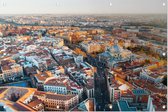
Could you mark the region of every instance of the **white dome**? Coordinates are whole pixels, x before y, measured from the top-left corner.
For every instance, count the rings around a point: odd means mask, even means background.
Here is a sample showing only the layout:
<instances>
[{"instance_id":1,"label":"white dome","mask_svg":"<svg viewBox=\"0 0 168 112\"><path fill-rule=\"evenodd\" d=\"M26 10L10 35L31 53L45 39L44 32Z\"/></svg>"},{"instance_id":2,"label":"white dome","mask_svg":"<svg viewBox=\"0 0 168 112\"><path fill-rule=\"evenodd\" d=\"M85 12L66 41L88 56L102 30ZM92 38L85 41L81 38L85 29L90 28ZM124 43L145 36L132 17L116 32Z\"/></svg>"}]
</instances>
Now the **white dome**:
<instances>
[{"instance_id":1,"label":"white dome","mask_svg":"<svg viewBox=\"0 0 168 112\"><path fill-rule=\"evenodd\" d=\"M123 91L125 91L129 89L129 87L125 84L122 85L118 88Z\"/></svg>"}]
</instances>

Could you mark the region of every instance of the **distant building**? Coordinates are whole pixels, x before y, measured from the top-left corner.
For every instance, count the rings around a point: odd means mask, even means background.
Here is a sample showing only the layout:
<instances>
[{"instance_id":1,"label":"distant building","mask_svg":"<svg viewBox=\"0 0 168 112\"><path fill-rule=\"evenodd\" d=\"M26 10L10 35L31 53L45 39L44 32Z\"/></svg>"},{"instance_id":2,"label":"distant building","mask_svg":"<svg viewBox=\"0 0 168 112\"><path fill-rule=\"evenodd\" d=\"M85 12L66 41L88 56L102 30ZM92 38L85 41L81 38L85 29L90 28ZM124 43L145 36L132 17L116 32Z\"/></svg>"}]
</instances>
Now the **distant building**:
<instances>
[{"instance_id":1,"label":"distant building","mask_svg":"<svg viewBox=\"0 0 168 112\"><path fill-rule=\"evenodd\" d=\"M100 46L102 45L97 42L93 41L85 41L80 44L82 47L87 53L91 53L100 52L102 47Z\"/></svg>"},{"instance_id":2,"label":"distant building","mask_svg":"<svg viewBox=\"0 0 168 112\"><path fill-rule=\"evenodd\" d=\"M60 38L53 38L47 37L43 37L38 41L43 42L47 42L52 44L52 46L57 47L62 47L64 44L64 40Z\"/></svg>"}]
</instances>

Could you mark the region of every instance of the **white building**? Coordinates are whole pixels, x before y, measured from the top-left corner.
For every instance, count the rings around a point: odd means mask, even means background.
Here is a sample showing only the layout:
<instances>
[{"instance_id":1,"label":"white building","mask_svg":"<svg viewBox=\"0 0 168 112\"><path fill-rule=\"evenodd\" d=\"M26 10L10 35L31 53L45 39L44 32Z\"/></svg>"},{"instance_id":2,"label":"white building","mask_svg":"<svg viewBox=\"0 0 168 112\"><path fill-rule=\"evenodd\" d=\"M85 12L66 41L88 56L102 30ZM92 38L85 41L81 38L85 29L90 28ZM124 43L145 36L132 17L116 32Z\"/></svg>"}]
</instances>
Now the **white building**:
<instances>
[{"instance_id":1,"label":"white building","mask_svg":"<svg viewBox=\"0 0 168 112\"><path fill-rule=\"evenodd\" d=\"M80 96L78 97L81 97L83 93L83 88L76 83L69 79L70 78L61 77L57 78L53 77L52 78L48 78L44 83L44 91L48 91L53 92L59 94L66 94L64 95L69 94L76 94Z\"/></svg>"},{"instance_id":2,"label":"white building","mask_svg":"<svg viewBox=\"0 0 168 112\"><path fill-rule=\"evenodd\" d=\"M142 69L142 72L140 72L140 78L142 78L155 83L159 83L163 80L164 76L162 75L157 74L153 73L150 71L146 69Z\"/></svg>"},{"instance_id":3,"label":"white building","mask_svg":"<svg viewBox=\"0 0 168 112\"><path fill-rule=\"evenodd\" d=\"M64 44L64 40L60 38L54 38L46 37L42 37L41 40L38 41L43 42L51 42L53 46L60 47L62 47Z\"/></svg>"},{"instance_id":4,"label":"white building","mask_svg":"<svg viewBox=\"0 0 168 112\"><path fill-rule=\"evenodd\" d=\"M85 85L85 89L87 97L88 98L94 98L95 91L94 86L94 79L90 78L91 79L87 79L87 81Z\"/></svg>"},{"instance_id":5,"label":"white building","mask_svg":"<svg viewBox=\"0 0 168 112\"><path fill-rule=\"evenodd\" d=\"M27 61L32 62L32 64L38 68L39 69L47 69L47 63L45 59L41 59L40 57L36 56L27 56L26 59Z\"/></svg>"},{"instance_id":6,"label":"white building","mask_svg":"<svg viewBox=\"0 0 168 112\"><path fill-rule=\"evenodd\" d=\"M13 62L11 62L7 60L3 60L2 62L1 60L1 67L0 80L2 80L3 78L4 81L15 80L15 78L24 76L23 71L22 65L21 67L20 65Z\"/></svg>"}]
</instances>

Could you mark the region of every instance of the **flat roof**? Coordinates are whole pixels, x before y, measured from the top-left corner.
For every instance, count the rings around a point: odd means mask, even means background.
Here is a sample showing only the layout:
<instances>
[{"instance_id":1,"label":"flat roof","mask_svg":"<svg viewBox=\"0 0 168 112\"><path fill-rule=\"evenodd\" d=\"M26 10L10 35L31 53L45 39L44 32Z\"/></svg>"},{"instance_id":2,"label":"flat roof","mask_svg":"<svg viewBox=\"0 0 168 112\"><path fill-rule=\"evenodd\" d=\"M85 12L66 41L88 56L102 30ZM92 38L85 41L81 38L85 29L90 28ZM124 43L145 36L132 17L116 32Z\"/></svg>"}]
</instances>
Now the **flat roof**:
<instances>
[{"instance_id":1,"label":"flat roof","mask_svg":"<svg viewBox=\"0 0 168 112\"><path fill-rule=\"evenodd\" d=\"M118 101L118 103L120 111L130 111L135 112L137 110L136 107L130 107L126 101Z\"/></svg>"},{"instance_id":2,"label":"flat roof","mask_svg":"<svg viewBox=\"0 0 168 112\"><path fill-rule=\"evenodd\" d=\"M143 89L135 89L131 91L134 93L132 94L137 95L148 95L149 93Z\"/></svg>"}]
</instances>

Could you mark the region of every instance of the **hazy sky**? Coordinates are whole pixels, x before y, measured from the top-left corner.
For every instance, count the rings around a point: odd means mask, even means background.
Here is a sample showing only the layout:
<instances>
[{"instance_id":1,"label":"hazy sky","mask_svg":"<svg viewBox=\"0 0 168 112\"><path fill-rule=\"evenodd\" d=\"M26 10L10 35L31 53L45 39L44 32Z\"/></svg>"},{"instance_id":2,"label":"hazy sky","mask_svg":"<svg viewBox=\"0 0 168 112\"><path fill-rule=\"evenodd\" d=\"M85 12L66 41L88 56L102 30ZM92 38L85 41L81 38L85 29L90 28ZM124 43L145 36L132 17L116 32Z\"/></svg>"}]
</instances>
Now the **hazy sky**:
<instances>
[{"instance_id":1,"label":"hazy sky","mask_svg":"<svg viewBox=\"0 0 168 112\"><path fill-rule=\"evenodd\" d=\"M117 13L166 13L167 9L167 0L0 0L0 14L34 14L32 13L38 14L36 13L43 14L47 14L45 13L52 14L98 14Z\"/></svg>"}]
</instances>

